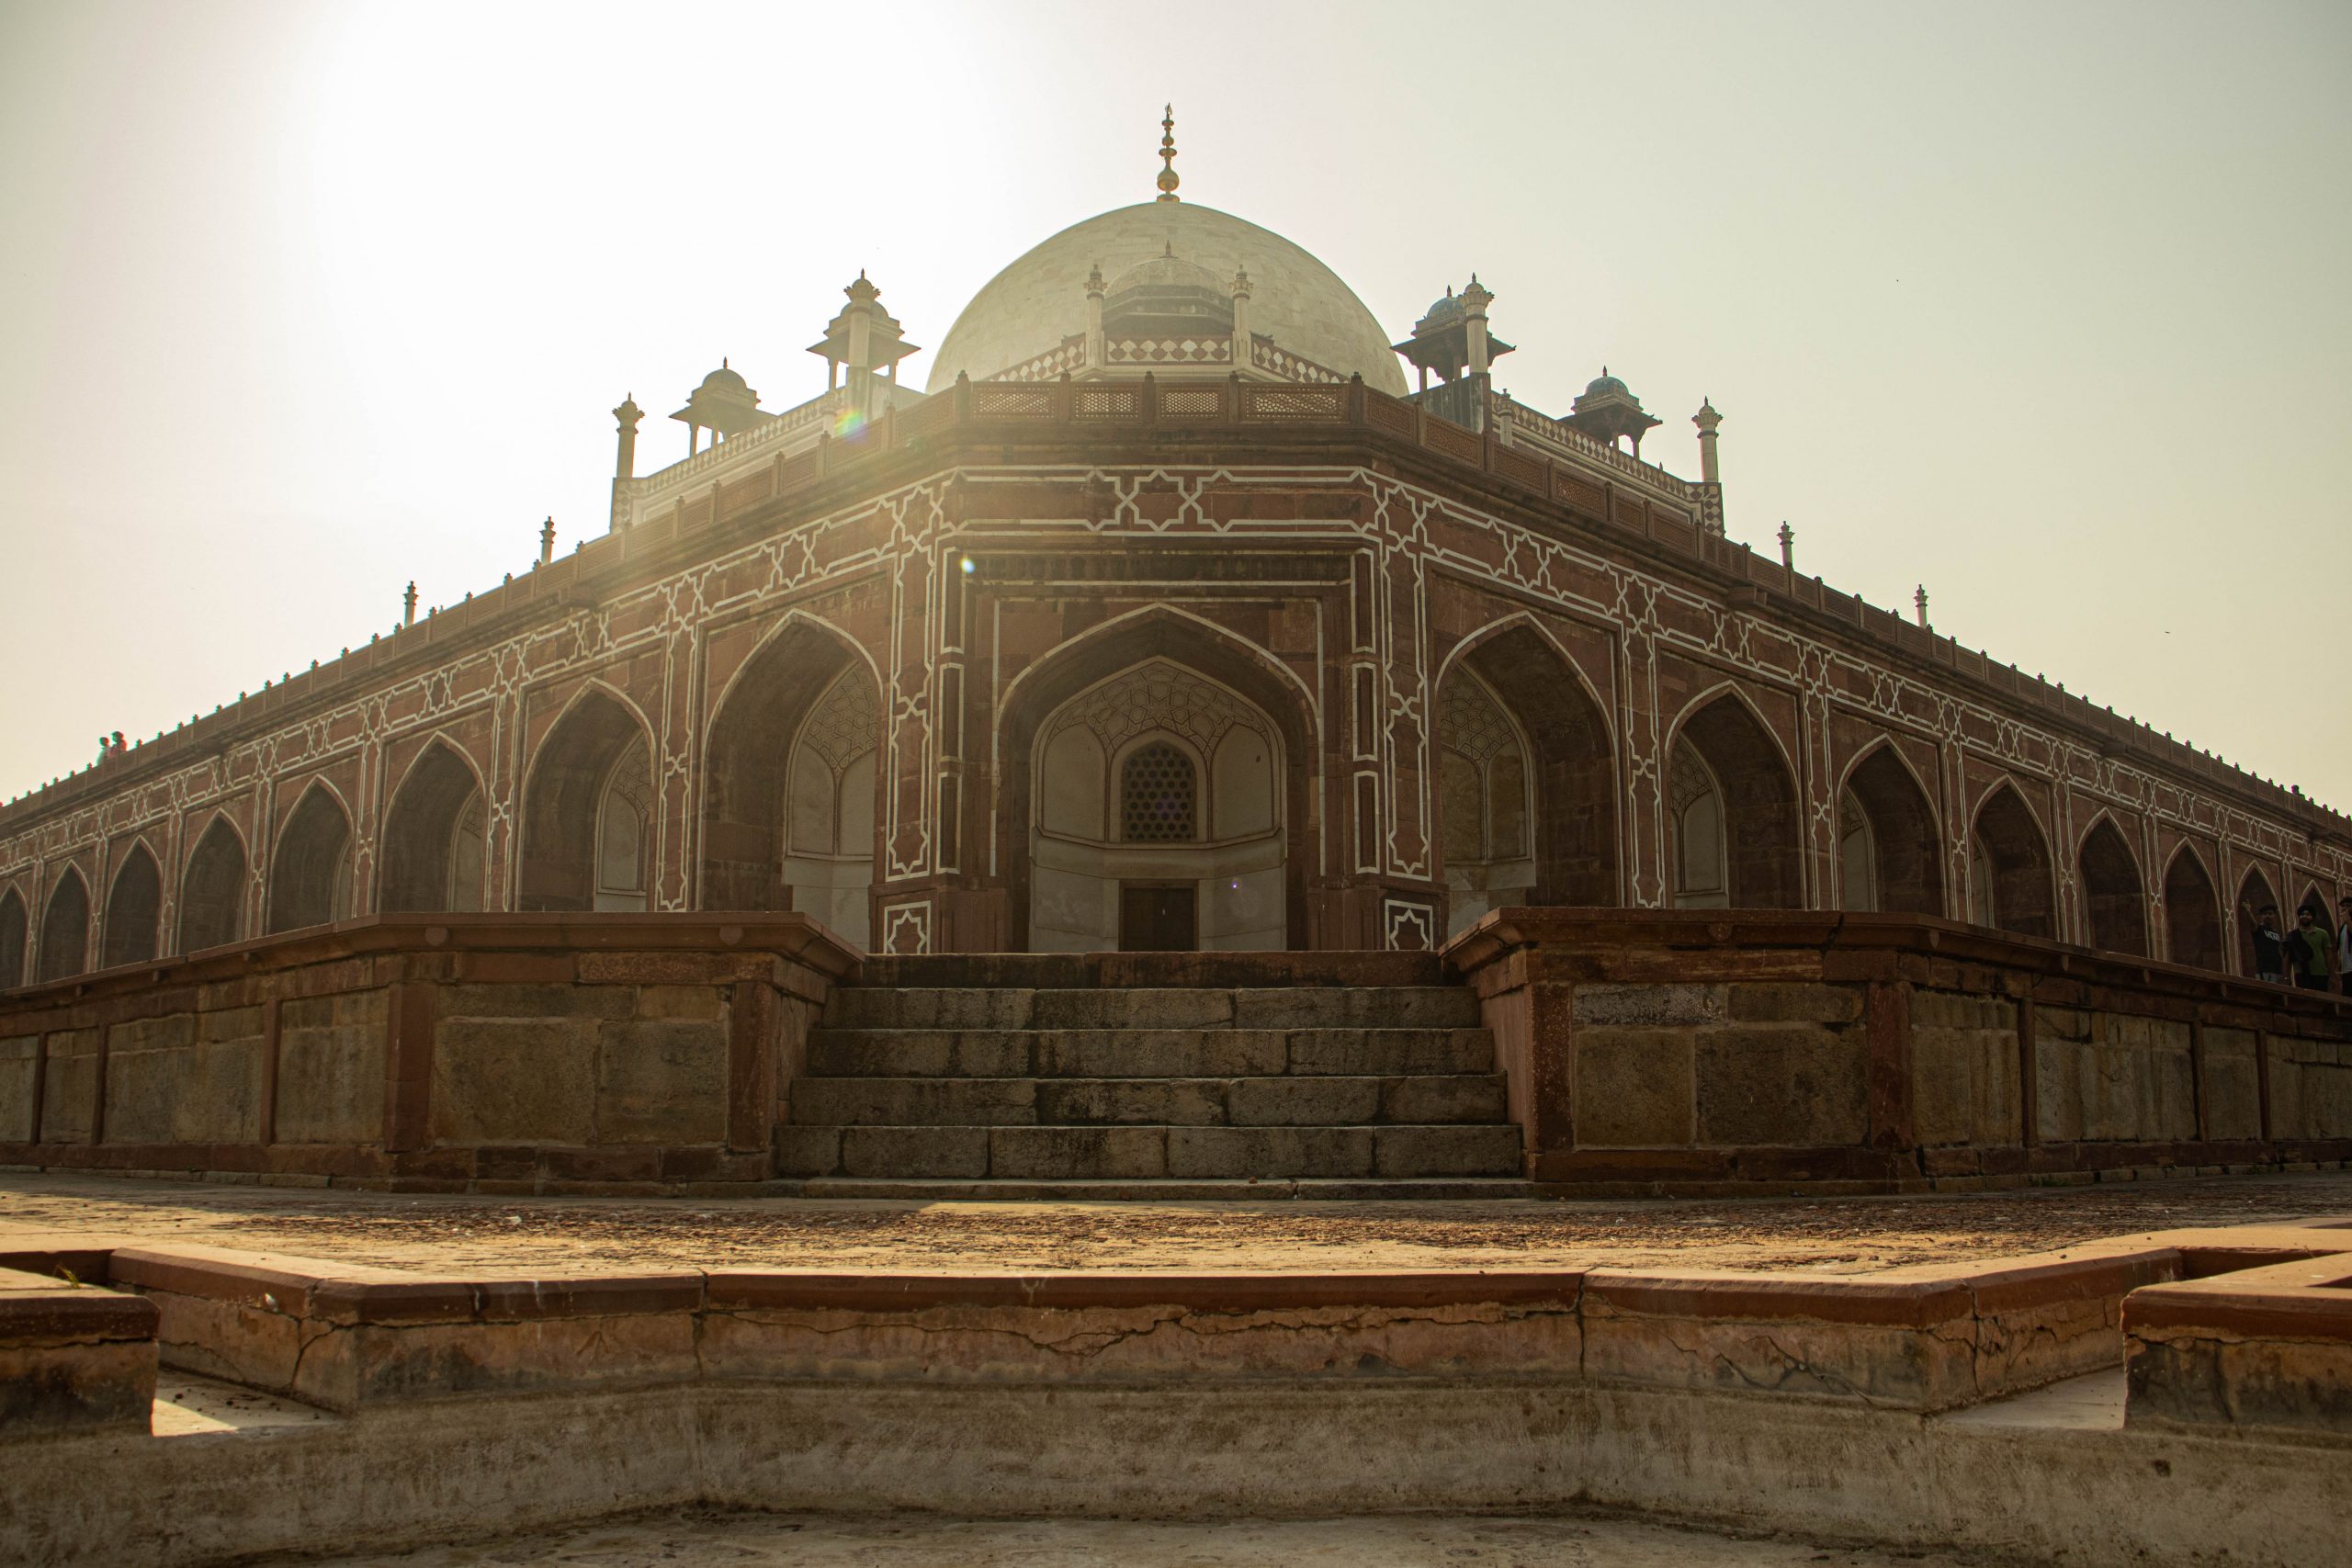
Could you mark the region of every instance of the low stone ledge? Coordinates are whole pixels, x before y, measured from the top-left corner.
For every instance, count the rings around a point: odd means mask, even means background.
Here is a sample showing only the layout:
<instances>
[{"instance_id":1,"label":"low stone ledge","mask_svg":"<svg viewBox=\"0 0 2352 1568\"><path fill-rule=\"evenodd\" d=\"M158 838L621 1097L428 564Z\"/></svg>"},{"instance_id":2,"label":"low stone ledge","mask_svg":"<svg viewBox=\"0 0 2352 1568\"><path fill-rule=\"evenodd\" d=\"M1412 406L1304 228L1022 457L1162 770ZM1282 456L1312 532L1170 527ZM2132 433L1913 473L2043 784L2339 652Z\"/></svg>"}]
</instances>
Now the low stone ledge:
<instances>
[{"instance_id":1,"label":"low stone ledge","mask_svg":"<svg viewBox=\"0 0 2352 1568\"><path fill-rule=\"evenodd\" d=\"M51 1276L0 1268L0 1444L104 1431L148 1431L157 1374L157 1308L141 1298L88 1285L74 1285Z\"/></svg>"},{"instance_id":2,"label":"low stone ledge","mask_svg":"<svg viewBox=\"0 0 2352 1568\"><path fill-rule=\"evenodd\" d=\"M2211 1431L2270 1429L2352 1439L2352 1256L2338 1253L2138 1292L2125 1303L2124 1329L2128 1378L2126 1423Z\"/></svg>"}]
</instances>

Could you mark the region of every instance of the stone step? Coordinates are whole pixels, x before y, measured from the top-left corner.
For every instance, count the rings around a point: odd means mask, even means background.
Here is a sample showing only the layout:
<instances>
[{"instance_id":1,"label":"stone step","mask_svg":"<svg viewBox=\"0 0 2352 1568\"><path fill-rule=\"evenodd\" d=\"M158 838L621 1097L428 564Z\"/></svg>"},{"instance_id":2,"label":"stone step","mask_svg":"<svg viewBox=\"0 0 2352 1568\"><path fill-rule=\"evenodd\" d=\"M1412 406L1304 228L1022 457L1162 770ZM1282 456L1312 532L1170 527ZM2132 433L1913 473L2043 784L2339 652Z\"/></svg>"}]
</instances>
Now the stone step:
<instances>
[{"instance_id":1,"label":"stone step","mask_svg":"<svg viewBox=\"0 0 2352 1568\"><path fill-rule=\"evenodd\" d=\"M852 1200L1189 1203L1210 1201L1436 1201L1532 1200L1534 1185L1516 1177L1477 1177L1372 1179L1293 1178L1260 1179L1111 1180L912 1179L873 1178L818 1177L777 1185L802 1198Z\"/></svg>"},{"instance_id":2,"label":"stone step","mask_svg":"<svg viewBox=\"0 0 2352 1568\"><path fill-rule=\"evenodd\" d=\"M1363 1179L1521 1176L1521 1138L1515 1124L1273 1127L1164 1125L1133 1126L788 1126L778 1130L776 1157L780 1176L933 1179L1057 1181L1315 1178Z\"/></svg>"},{"instance_id":3,"label":"stone step","mask_svg":"<svg viewBox=\"0 0 2352 1568\"><path fill-rule=\"evenodd\" d=\"M1451 981L1438 954L1376 952L1004 953L869 956L861 966L856 985L863 987L1018 987L1034 989L1318 987L1440 987Z\"/></svg>"},{"instance_id":4,"label":"stone step","mask_svg":"<svg viewBox=\"0 0 2352 1568\"><path fill-rule=\"evenodd\" d=\"M821 1021L830 1028L970 1029L1121 1029L1469 1028L1482 1023L1478 998L1466 987L1449 986L1369 987L1187 987L1058 988L880 987L863 985L836 988Z\"/></svg>"},{"instance_id":5,"label":"stone step","mask_svg":"<svg viewBox=\"0 0 2352 1568\"><path fill-rule=\"evenodd\" d=\"M1481 1028L1438 1029L1162 1030L879 1029L820 1027L809 1034L805 1072L812 1077L1232 1077L1277 1075L1382 1077L1484 1074L1495 1066L1491 1036Z\"/></svg>"},{"instance_id":6,"label":"stone step","mask_svg":"<svg viewBox=\"0 0 2352 1568\"><path fill-rule=\"evenodd\" d=\"M1500 1074L1443 1076L1095 1078L976 1077L803 1077L791 1089L791 1119L797 1125L828 1127L935 1125L1045 1126L1149 1125L1302 1127L1494 1123L1507 1115L1505 1083Z\"/></svg>"}]
</instances>

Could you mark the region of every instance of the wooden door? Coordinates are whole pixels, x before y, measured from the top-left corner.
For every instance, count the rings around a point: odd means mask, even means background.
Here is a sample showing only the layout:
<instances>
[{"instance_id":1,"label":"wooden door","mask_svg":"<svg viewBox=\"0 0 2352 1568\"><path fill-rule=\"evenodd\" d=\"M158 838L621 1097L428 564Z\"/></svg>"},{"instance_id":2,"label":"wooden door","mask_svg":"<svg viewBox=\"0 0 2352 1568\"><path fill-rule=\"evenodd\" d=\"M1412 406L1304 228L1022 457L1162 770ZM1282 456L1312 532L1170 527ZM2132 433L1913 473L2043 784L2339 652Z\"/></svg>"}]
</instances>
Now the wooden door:
<instances>
[{"instance_id":1,"label":"wooden door","mask_svg":"<svg viewBox=\"0 0 2352 1568\"><path fill-rule=\"evenodd\" d=\"M1122 952L1196 951L1198 947L1196 893L1193 884L1121 884L1119 945Z\"/></svg>"}]
</instances>

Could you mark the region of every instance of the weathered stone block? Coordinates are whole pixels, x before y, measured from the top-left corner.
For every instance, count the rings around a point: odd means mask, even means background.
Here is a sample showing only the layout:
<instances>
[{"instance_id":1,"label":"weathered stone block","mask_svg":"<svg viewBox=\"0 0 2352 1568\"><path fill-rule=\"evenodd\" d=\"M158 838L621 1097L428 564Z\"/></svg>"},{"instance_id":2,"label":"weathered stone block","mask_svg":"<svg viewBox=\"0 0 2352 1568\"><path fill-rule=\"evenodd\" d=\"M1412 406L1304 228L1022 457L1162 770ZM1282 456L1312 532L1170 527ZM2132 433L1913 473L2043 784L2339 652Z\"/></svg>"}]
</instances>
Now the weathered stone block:
<instances>
[{"instance_id":1,"label":"weathered stone block","mask_svg":"<svg viewBox=\"0 0 2352 1568\"><path fill-rule=\"evenodd\" d=\"M1369 1128L1176 1127L1168 1133L1168 1175L1180 1178L1363 1177L1374 1173L1373 1130Z\"/></svg>"},{"instance_id":2,"label":"weathered stone block","mask_svg":"<svg viewBox=\"0 0 2352 1568\"><path fill-rule=\"evenodd\" d=\"M1912 1036L1914 1118L1917 1136L1923 1145L2017 1144L2022 1140L2018 1043L2013 1029L1919 1023L1915 1007ZM1938 1016L1976 1020L1997 1015L2005 1004L1991 1002L1980 1008L1930 1010Z\"/></svg>"},{"instance_id":3,"label":"weathered stone block","mask_svg":"<svg viewBox=\"0 0 2352 1568\"><path fill-rule=\"evenodd\" d=\"M647 986L637 987L633 1009L634 1016L642 1020L708 1021L720 1019L724 1014L724 1002L720 989L714 986Z\"/></svg>"},{"instance_id":4,"label":"weathered stone block","mask_svg":"<svg viewBox=\"0 0 2352 1568\"><path fill-rule=\"evenodd\" d=\"M594 1125L595 1141L626 1144L700 1144L722 1142L726 1135L728 1032L723 1021L607 1021L601 1026L596 1070Z\"/></svg>"},{"instance_id":5,"label":"weathered stone block","mask_svg":"<svg viewBox=\"0 0 2352 1568\"><path fill-rule=\"evenodd\" d=\"M1575 1032L1576 1143L1582 1147L1680 1147L1692 1144L1696 1131L1694 1030L1592 1028Z\"/></svg>"},{"instance_id":6,"label":"weathered stone block","mask_svg":"<svg viewBox=\"0 0 2352 1568\"><path fill-rule=\"evenodd\" d=\"M1423 1124L1504 1121L1508 1113L1507 1082L1501 1074L1466 1074L1444 1076L1425 1076L1389 1080L1383 1085L1380 1108L1381 1121L1393 1123Z\"/></svg>"},{"instance_id":7,"label":"weathered stone block","mask_svg":"<svg viewBox=\"0 0 2352 1568\"><path fill-rule=\"evenodd\" d=\"M437 989L437 1010L443 1019L487 1019L621 1018L630 1016L635 991L628 987L572 985L450 985Z\"/></svg>"},{"instance_id":8,"label":"weathered stone block","mask_svg":"<svg viewBox=\"0 0 2352 1568\"><path fill-rule=\"evenodd\" d=\"M1630 1026L1694 1026L1720 1022L1728 1015L1728 987L1718 985L1658 984L1631 985L1593 983L1576 986L1572 1002L1572 1020L1578 1024Z\"/></svg>"},{"instance_id":9,"label":"weathered stone block","mask_svg":"<svg viewBox=\"0 0 2352 1568\"><path fill-rule=\"evenodd\" d=\"M1226 1099L1230 1119L1235 1125L1265 1126L1325 1126L1366 1124L1379 1116L1381 1079L1327 1076L1245 1079L1234 1082Z\"/></svg>"},{"instance_id":10,"label":"weathered stone block","mask_svg":"<svg viewBox=\"0 0 2352 1568\"><path fill-rule=\"evenodd\" d=\"M989 1131L989 1175L999 1179L1153 1179L1167 1176L1168 1129L1161 1127L997 1127Z\"/></svg>"},{"instance_id":11,"label":"weathered stone block","mask_svg":"<svg viewBox=\"0 0 2352 1568\"><path fill-rule=\"evenodd\" d=\"M1860 1032L1799 1025L1756 1025L1700 1031L1695 1037L1699 1142L1712 1145L1859 1145L1868 1132L1867 1055Z\"/></svg>"},{"instance_id":12,"label":"weathered stone block","mask_svg":"<svg viewBox=\"0 0 2352 1568\"><path fill-rule=\"evenodd\" d=\"M22 1035L0 1039L0 1142L33 1142L39 1134L33 1122L40 1061L40 1038L36 1035Z\"/></svg>"},{"instance_id":13,"label":"weathered stone block","mask_svg":"<svg viewBox=\"0 0 2352 1568\"><path fill-rule=\"evenodd\" d=\"M40 1141L51 1143L86 1143L93 1132L92 1119L96 1105L98 1032L96 1029L58 1030L47 1035Z\"/></svg>"},{"instance_id":14,"label":"weathered stone block","mask_svg":"<svg viewBox=\"0 0 2352 1568\"><path fill-rule=\"evenodd\" d=\"M911 1078L802 1078L793 1090L793 1115L801 1122L843 1125L984 1125L1035 1122L1035 1081L1027 1079L948 1078L931 1080Z\"/></svg>"},{"instance_id":15,"label":"weathered stone block","mask_svg":"<svg viewBox=\"0 0 2352 1568\"><path fill-rule=\"evenodd\" d=\"M1800 983L1736 984L1729 987L1729 1018L1738 1021L1846 1023L1860 1020L1862 1011L1863 991L1861 987Z\"/></svg>"},{"instance_id":16,"label":"weathered stone block","mask_svg":"<svg viewBox=\"0 0 2352 1568\"><path fill-rule=\"evenodd\" d=\"M841 1133L841 1170L849 1177L977 1179L989 1175L989 1127L849 1127Z\"/></svg>"},{"instance_id":17,"label":"weathered stone block","mask_svg":"<svg viewBox=\"0 0 2352 1568\"><path fill-rule=\"evenodd\" d=\"M1453 1029L1310 1029L1292 1032L1287 1038L1287 1066L1264 1069L1301 1075L1397 1076L1487 1072L1495 1064L1492 1037L1483 1027Z\"/></svg>"},{"instance_id":18,"label":"weathered stone block","mask_svg":"<svg viewBox=\"0 0 2352 1568\"><path fill-rule=\"evenodd\" d=\"M1385 1178L1514 1177L1521 1174L1521 1137L1517 1125L1385 1126L1374 1129L1376 1174Z\"/></svg>"},{"instance_id":19,"label":"weathered stone block","mask_svg":"<svg viewBox=\"0 0 2352 1568\"><path fill-rule=\"evenodd\" d=\"M317 1004L288 1002L281 1008L276 1122L277 1141L288 1144L377 1143L382 1136L386 1064L382 1021L334 1026L330 998L311 998ZM314 1026L300 1026L295 1021L307 1015L319 1021Z\"/></svg>"},{"instance_id":20,"label":"weathered stone block","mask_svg":"<svg viewBox=\"0 0 2352 1568\"><path fill-rule=\"evenodd\" d=\"M2204 1077L2203 1090L2207 1134L2216 1140L2251 1140L2261 1136L2259 1071L2256 1058L2256 1038L2252 1031L2211 1027L2203 1032Z\"/></svg>"},{"instance_id":21,"label":"weathered stone block","mask_svg":"<svg viewBox=\"0 0 2352 1568\"><path fill-rule=\"evenodd\" d=\"M461 1144L526 1143L585 1144L594 1141L599 1028L593 1019L505 1018L502 1019L443 1018L435 1028L431 1093L431 1132L436 1142Z\"/></svg>"},{"instance_id":22,"label":"weathered stone block","mask_svg":"<svg viewBox=\"0 0 2352 1568\"><path fill-rule=\"evenodd\" d=\"M247 1006L215 1010L199 1014L199 1041L213 1042L260 1037L264 1032L263 1008L257 1006Z\"/></svg>"},{"instance_id":23,"label":"weathered stone block","mask_svg":"<svg viewBox=\"0 0 2352 1568\"><path fill-rule=\"evenodd\" d=\"M1195 1078L1131 1079L1093 1079L1044 1080L1035 1083L1037 1121L1049 1124L1207 1125L1227 1122L1226 1080Z\"/></svg>"}]
</instances>

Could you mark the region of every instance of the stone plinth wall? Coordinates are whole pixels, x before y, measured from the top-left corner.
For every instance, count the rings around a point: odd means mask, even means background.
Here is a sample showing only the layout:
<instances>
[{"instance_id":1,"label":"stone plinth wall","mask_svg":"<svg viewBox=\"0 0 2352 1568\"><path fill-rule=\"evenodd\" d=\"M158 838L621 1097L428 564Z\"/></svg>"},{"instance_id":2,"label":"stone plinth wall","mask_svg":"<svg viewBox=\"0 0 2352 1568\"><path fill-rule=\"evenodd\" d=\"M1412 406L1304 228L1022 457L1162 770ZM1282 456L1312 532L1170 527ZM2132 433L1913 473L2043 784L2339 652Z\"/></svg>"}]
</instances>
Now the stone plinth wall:
<instances>
[{"instance_id":1,"label":"stone plinth wall","mask_svg":"<svg viewBox=\"0 0 2352 1568\"><path fill-rule=\"evenodd\" d=\"M380 916L13 994L0 1003L0 1164L431 1184L741 1182L767 1177L779 1104L798 1070L808 1023L858 956L801 916Z\"/></svg>"},{"instance_id":2,"label":"stone plinth wall","mask_svg":"<svg viewBox=\"0 0 2352 1568\"><path fill-rule=\"evenodd\" d=\"M2329 1162L2352 1156L2352 1004L2327 997L1920 918L1825 913L1515 909L1498 910L1449 946L1448 963L1478 987L1535 1179L1591 1184L1855 1182L1882 1188L2083 1178L2097 1171Z\"/></svg>"}]
</instances>

